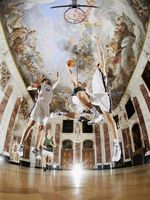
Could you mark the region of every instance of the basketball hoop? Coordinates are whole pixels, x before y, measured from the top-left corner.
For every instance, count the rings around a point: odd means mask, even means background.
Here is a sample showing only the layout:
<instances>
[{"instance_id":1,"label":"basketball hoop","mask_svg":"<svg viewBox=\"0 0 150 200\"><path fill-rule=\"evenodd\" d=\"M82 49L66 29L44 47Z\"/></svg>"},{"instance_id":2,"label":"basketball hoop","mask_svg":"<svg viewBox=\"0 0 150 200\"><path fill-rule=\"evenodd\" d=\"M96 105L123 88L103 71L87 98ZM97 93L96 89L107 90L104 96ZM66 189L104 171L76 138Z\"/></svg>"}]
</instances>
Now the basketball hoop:
<instances>
[{"instance_id":1,"label":"basketball hoop","mask_svg":"<svg viewBox=\"0 0 150 200\"><path fill-rule=\"evenodd\" d=\"M64 18L68 23L77 24L83 22L86 16L85 17L85 12L80 8L70 8L66 10L64 14Z\"/></svg>"}]
</instances>

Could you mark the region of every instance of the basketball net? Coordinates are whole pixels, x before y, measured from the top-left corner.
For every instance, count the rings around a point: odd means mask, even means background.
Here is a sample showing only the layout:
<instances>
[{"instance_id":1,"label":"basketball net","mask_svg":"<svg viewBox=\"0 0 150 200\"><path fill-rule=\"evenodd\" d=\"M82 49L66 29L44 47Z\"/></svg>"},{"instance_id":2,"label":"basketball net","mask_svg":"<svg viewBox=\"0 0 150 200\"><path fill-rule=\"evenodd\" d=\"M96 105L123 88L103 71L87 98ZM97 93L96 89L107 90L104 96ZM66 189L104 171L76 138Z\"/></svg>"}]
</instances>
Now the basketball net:
<instances>
[{"instance_id":1,"label":"basketball net","mask_svg":"<svg viewBox=\"0 0 150 200\"><path fill-rule=\"evenodd\" d=\"M83 22L86 16L85 17L85 12L80 8L69 8L69 9L65 11L64 15L64 19L69 23L76 24Z\"/></svg>"}]
</instances>

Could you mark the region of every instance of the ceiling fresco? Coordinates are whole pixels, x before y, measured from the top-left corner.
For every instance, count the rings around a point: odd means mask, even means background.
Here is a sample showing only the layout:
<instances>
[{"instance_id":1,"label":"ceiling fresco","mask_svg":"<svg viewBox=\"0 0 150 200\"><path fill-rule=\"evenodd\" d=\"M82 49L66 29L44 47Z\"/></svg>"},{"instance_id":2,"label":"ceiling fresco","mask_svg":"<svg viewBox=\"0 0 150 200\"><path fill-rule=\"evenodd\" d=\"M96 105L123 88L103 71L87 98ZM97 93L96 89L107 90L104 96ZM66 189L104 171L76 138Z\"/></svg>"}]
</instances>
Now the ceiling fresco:
<instances>
[{"instance_id":1,"label":"ceiling fresco","mask_svg":"<svg viewBox=\"0 0 150 200\"><path fill-rule=\"evenodd\" d=\"M113 108L117 107L126 89L133 72L136 66L144 40L146 32L150 8L150 2L147 0L91 0L79 0L78 3L83 4L90 4L98 6L100 8L84 8L86 15L85 21L79 24L70 24L65 21L63 15L65 8L55 9L50 9L50 6L61 5L63 0L26 0L25 2L22 0L7 0L0 4L0 6L3 12L3 22L10 46L17 63L20 72L27 86L36 79L39 74L44 74L53 81L55 80L57 71L59 71L61 78L58 87L55 89L53 99L51 110L58 108L66 110L65 105L66 99L71 93L73 88L65 67L67 60L71 58L75 60L78 66L73 69L77 74L80 81L86 81L90 91L91 89L91 80L97 63L99 59L98 54L98 49L96 45L95 37L99 36L104 51L108 75L108 83L112 98ZM62 4L68 4L72 2L69 0L64 0Z\"/></svg>"}]
</instances>

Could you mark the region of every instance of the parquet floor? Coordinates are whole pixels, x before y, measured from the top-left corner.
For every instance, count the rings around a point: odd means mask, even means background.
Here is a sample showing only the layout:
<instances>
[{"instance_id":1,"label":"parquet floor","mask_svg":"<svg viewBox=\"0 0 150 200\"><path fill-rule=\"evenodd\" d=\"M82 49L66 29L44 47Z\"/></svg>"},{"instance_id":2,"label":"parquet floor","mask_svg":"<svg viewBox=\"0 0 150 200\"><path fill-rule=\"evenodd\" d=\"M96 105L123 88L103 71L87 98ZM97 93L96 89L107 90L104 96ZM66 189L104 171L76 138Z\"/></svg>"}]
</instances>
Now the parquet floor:
<instances>
[{"instance_id":1,"label":"parquet floor","mask_svg":"<svg viewBox=\"0 0 150 200\"><path fill-rule=\"evenodd\" d=\"M0 200L73 200L77 199L82 200L150 200L150 164L140 166L117 169L100 171L100 170L87 171L87 170L82 172L78 171L58 171L56 170L44 172L40 169L20 167L16 165L8 164L4 164L0 163Z\"/></svg>"}]
</instances>

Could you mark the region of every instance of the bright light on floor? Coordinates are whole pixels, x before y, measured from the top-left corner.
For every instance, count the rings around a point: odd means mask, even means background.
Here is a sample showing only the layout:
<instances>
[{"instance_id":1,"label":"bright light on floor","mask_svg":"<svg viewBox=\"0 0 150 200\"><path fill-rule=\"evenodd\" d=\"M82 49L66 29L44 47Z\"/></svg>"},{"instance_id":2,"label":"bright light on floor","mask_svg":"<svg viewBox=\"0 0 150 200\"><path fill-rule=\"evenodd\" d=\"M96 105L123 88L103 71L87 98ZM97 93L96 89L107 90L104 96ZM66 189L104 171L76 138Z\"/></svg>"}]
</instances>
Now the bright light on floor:
<instances>
[{"instance_id":1,"label":"bright light on floor","mask_svg":"<svg viewBox=\"0 0 150 200\"><path fill-rule=\"evenodd\" d=\"M74 183L76 188L79 188L81 184L83 177L84 169L83 171L82 165L78 164L75 164L72 168L73 182Z\"/></svg>"},{"instance_id":2,"label":"bright light on floor","mask_svg":"<svg viewBox=\"0 0 150 200\"><path fill-rule=\"evenodd\" d=\"M53 164L53 169L56 169L57 167L57 165L55 164Z\"/></svg>"},{"instance_id":3,"label":"bright light on floor","mask_svg":"<svg viewBox=\"0 0 150 200\"><path fill-rule=\"evenodd\" d=\"M83 171L82 167L83 166L79 164L75 164L72 169L74 173L75 172L79 173Z\"/></svg>"}]
</instances>

